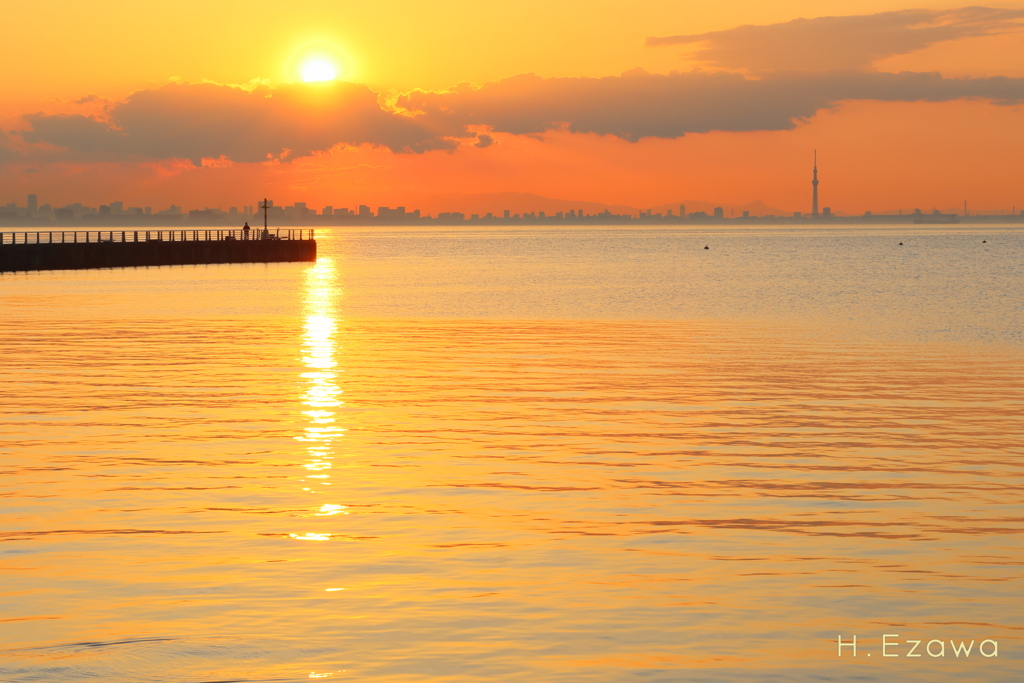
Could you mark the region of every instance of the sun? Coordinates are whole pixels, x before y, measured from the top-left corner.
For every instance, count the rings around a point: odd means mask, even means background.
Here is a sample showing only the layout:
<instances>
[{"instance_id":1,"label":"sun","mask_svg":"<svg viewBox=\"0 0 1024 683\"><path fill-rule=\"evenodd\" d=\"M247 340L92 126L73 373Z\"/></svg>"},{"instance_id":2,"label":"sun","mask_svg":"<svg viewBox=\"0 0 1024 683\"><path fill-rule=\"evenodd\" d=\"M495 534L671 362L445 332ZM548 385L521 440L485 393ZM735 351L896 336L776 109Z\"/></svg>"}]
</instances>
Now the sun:
<instances>
[{"instance_id":1,"label":"sun","mask_svg":"<svg viewBox=\"0 0 1024 683\"><path fill-rule=\"evenodd\" d=\"M304 82L315 82L332 81L337 78L337 69L331 61L323 58L314 58L304 62L301 68L301 77Z\"/></svg>"},{"instance_id":2,"label":"sun","mask_svg":"<svg viewBox=\"0 0 1024 683\"><path fill-rule=\"evenodd\" d=\"M354 63L349 53L336 42L327 40L314 40L296 46L284 62L282 75L285 82L328 83L335 81L352 79L354 72Z\"/></svg>"}]
</instances>

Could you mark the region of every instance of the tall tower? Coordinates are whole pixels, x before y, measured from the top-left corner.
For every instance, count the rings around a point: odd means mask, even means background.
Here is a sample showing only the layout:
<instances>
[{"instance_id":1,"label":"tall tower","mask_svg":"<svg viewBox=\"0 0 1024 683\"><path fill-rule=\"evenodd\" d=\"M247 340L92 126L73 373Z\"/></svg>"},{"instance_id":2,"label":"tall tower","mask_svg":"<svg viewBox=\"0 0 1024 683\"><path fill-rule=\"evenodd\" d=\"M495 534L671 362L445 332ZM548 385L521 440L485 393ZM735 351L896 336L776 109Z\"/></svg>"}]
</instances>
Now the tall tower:
<instances>
[{"instance_id":1,"label":"tall tower","mask_svg":"<svg viewBox=\"0 0 1024 683\"><path fill-rule=\"evenodd\" d=\"M813 177L812 184L812 215L815 219L819 217L818 195L818 185L819 183L817 175L816 154L816 149L814 155Z\"/></svg>"}]
</instances>

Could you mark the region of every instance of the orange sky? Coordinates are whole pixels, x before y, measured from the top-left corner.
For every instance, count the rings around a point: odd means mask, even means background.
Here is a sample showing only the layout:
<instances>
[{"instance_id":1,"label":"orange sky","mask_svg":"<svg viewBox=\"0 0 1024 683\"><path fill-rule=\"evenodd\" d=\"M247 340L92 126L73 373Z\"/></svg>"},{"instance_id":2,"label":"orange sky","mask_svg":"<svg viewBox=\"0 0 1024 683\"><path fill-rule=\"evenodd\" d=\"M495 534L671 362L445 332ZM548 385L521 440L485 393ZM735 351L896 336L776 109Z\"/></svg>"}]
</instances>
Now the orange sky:
<instances>
[{"instance_id":1,"label":"orange sky","mask_svg":"<svg viewBox=\"0 0 1024 683\"><path fill-rule=\"evenodd\" d=\"M822 204L845 212L959 206L966 198L975 209L1024 208L1024 176L1018 163L1024 137L1024 85L990 77L1024 78L1023 3L987 4L986 14L956 12L960 4L930 4L931 14L908 23L887 13L915 7L878 2L724 2L707 9L667 0L640 2L412 2L201 3L43 2L5 6L5 24L15 28L0 46L4 95L0 110L0 201L22 204L30 191L51 204L123 202L139 206L242 206L266 194L282 204L306 200L311 206L405 205L431 211L460 208L452 195L511 191L645 208L686 199L738 204L758 199L785 210L808 210L810 153L819 149ZM269 99L288 103L252 119L277 121L271 130L257 125L222 152L213 129L207 147L188 144L195 107L214 116L231 91L183 97L167 83L250 84L261 78L266 95L223 104L224 126ZM348 80L368 87L361 120L338 129L333 120L350 118L356 91L323 105L301 88L279 89L298 79L302 60L315 53L328 56ZM707 95L717 102L689 125L677 124L707 93L688 79L619 79L620 74L640 67L651 74L731 72L776 87L765 101L741 92ZM876 76L903 71L939 72L945 81L912 95ZM539 75L537 83L400 99L414 89L439 92L463 82L478 87L529 72ZM150 109L122 105L139 91L156 93ZM632 109L615 88L647 88ZM694 36L672 44L645 48L645 37ZM811 24L809 33L788 21L826 16L848 18ZM793 65L822 77L809 84L791 75ZM579 87L614 88L582 103ZM198 168L190 161L206 149L221 157ZM411 120L428 132L395 132L392 126ZM779 58L778 45L797 50L794 63ZM394 103L422 106L413 120ZM22 117L38 113L78 115L74 119ZM881 46L871 54L844 47L875 43ZM739 25L764 26L749 38ZM279 159L267 162L263 137ZM401 149L409 135L419 136L404 153ZM779 115L759 117L778 103ZM180 125L172 140L160 137ZM378 92L381 111L370 100Z\"/></svg>"}]
</instances>

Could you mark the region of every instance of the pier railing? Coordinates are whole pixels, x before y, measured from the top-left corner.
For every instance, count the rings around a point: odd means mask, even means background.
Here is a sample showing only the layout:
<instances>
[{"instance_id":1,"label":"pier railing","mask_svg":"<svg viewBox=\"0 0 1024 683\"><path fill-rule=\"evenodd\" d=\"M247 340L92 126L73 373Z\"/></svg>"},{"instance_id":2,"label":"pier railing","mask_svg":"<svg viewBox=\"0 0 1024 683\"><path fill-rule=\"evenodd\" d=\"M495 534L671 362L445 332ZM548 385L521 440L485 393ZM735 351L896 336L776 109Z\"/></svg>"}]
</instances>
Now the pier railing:
<instances>
[{"instance_id":1,"label":"pier railing","mask_svg":"<svg viewBox=\"0 0 1024 683\"><path fill-rule=\"evenodd\" d=\"M306 228L296 229L272 229L265 232L262 228L253 228L248 231L241 229L113 230L85 231L40 231L0 232L0 245L124 242L226 241L243 240L314 240L314 230Z\"/></svg>"}]
</instances>

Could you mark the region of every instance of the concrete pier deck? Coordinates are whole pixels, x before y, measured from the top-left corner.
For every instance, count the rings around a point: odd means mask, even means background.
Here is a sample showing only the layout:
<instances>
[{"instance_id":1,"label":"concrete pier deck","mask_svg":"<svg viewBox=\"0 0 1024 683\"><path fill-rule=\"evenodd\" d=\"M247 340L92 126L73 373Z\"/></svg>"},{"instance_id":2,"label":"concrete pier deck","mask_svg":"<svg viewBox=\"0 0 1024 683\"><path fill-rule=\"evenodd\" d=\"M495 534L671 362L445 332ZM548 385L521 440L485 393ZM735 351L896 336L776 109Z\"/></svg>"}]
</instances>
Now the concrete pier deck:
<instances>
[{"instance_id":1,"label":"concrete pier deck","mask_svg":"<svg viewBox=\"0 0 1024 683\"><path fill-rule=\"evenodd\" d=\"M272 230L264 236L262 228L249 230L121 230L30 232L0 232L0 272L200 264L306 261L316 261L316 243L313 229L284 229Z\"/></svg>"}]
</instances>

